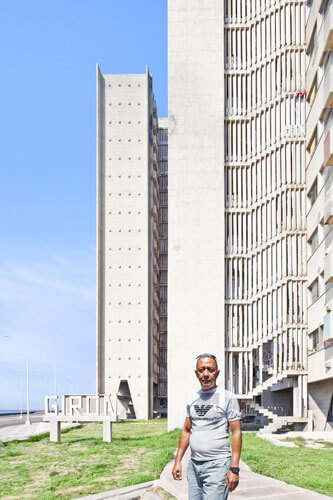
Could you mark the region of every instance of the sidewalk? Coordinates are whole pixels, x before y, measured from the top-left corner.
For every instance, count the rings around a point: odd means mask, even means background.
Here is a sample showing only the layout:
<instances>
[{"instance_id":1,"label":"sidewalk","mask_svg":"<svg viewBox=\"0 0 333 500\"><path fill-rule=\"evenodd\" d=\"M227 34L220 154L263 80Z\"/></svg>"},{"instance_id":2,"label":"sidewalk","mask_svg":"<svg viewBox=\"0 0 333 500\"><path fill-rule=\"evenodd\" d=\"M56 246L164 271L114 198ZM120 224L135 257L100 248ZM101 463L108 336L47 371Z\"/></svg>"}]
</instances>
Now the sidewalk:
<instances>
[{"instance_id":1,"label":"sidewalk","mask_svg":"<svg viewBox=\"0 0 333 500\"><path fill-rule=\"evenodd\" d=\"M234 492L229 494L228 500L240 500L244 499L259 500L321 500L332 498L308 490L284 483L284 482L253 473L245 463L241 461L240 474L240 482L238 487ZM187 487L186 471L190 453L186 453L183 462L183 479L180 481L173 480L171 473L174 461L169 462L163 471L160 479L152 483L148 483L106 492L100 494L87 496L75 500L135 500L140 498L149 500L157 497L144 491L153 484L166 490L179 500L188 500Z\"/></svg>"},{"instance_id":2,"label":"sidewalk","mask_svg":"<svg viewBox=\"0 0 333 500\"><path fill-rule=\"evenodd\" d=\"M248 499L255 500L319 500L329 499L330 497L323 495L273 479L252 472L244 462L241 462L240 473L240 482L238 487L234 492L229 494L228 500ZM173 465L173 460L165 468L158 483L165 489L181 500L188 500L186 474L183 474L183 480L178 482L173 480L171 476L171 472ZM183 460L183 468L186 469L190 454L186 454Z\"/></svg>"},{"instance_id":3,"label":"sidewalk","mask_svg":"<svg viewBox=\"0 0 333 500\"><path fill-rule=\"evenodd\" d=\"M30 425L23 424L4 427L0 429L0 442L6 442L14 440L24 440L32 436L41 435L39 434L49 433L50 429L50 424L47 422L37 422ZM65 424L61 424L61 429L63 430L69 427L74 427L80 424L63 423Z\"/></svg>"}]
</instances>

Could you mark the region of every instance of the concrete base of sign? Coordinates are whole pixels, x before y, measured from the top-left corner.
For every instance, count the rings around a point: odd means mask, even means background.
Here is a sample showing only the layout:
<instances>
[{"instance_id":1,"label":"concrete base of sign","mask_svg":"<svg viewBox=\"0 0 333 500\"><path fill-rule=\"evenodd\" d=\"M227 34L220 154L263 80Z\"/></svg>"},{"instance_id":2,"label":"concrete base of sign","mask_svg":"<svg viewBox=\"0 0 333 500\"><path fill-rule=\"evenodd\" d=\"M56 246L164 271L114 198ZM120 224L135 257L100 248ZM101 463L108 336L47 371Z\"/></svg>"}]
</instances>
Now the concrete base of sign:
<instances>
[{"instance_id":1,"label":"concrete base of sign","mask_svg":"<svg viewBox=\"0 0 333 500\"><path fill-rule=\"evenodd\" d=\"M103 421L103 441L106 442L111 442L112 440L112 422L110 421Z\"/></svg>"},{"instance_id":2,"label":"concrete base of sign","mask_svg":"<svg viewBox=\"0 0 333 500\"><path fill-rule=\"evenodd\" d=\"M53 442L60 442L61 438L61 422L59 421L51 421L50 424L50 441Z\"/></svg>"},{"instance_id":3,"label":"concrete base of sign","mask_svg":"<svg viewBox=\"0 0 333 500\"><path fill-rule=\"evenodd\" d=\"M55 442L61 442L61 422L83 423L94 422L103 422L103 441L108 442L112 442L112 422L116 422L116 419L108 417L93 417L89 418L86 416L82 417L78 416L67 417L68 416L60 416L55 416L43 417L43 422L50 422L50 441Z\"/></svg>"}]
</instances>

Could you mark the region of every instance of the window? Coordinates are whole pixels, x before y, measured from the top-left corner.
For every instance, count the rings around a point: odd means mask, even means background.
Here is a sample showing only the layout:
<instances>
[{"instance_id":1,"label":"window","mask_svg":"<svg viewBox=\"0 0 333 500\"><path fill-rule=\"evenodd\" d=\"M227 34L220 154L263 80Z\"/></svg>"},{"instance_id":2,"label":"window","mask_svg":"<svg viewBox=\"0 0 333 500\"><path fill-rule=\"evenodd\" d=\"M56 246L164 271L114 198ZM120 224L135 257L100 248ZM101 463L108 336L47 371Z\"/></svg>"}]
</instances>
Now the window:
<instances>
[{"instance_id":1,"label":"window","mask_svg":"<svg viewBox=\"0 0 333 500\"><path fill-rule=\"evenodd\" d=\"M318 194L318 187L317 176L316 179L313 184L308 194L308 197L311 203L311 207L312 206L317 198Z\"/></svg>"},{"instance_id":2,"label":"window","mask_svg":"<svg viewBox=\"0 0 333 500\"><path fill-rule=\"evenodd\" d=\"M313 254L318 247L318 229L316 229L313 233L311 237L308 241L309 244L311 249L311 254Z\"/></svg>"},{"instance_id":3,"label":"window","mask_svg":"<svg viewBox=\"0 0 333 500\"><path fill-rule=\"evenodd\" d=\"M318 299L319 295L318 278L310 285L309 290L311 295L312 303L316 301Z\"/></svg>"},{"instance_id":4,"label":"window","mask_svg":"<svg viewBox=\"0 0 333 500\"><path fill-rule=\"evenodd\" d=\"M316 149L317 143L317 127L316 127L314 132L312 136L308 145L307 150L311 157L312 157Z\"/></svg>"},{"instance_id":5,"label":"window","mask_svg":"<svg viewBox=\"0 0 333 500\"><path fill-rule=\"evenodd\" d=\"M316 351L322 347L323 341L323 326L320 326L320 327L316 329L309 334L310 342L310 348L314 351Z\"/></svg>"}]
</instances>

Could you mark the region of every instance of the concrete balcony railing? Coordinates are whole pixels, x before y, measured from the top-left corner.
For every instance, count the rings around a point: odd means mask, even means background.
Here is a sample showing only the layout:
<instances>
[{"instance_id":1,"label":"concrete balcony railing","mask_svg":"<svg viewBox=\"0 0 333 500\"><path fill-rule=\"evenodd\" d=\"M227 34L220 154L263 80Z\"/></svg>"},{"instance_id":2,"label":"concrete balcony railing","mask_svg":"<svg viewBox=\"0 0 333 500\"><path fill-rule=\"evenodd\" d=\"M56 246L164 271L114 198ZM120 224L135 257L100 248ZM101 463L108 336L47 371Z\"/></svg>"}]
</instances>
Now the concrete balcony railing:
<instances>
[{"instance_id":1,"label":"concrete balcony railing","mask_svg":"<svg viewBox=\"0 0 333 500\"><path fill-rule=\"evenodd\" d=\"M306 39L307 43L309 42L311 34L312 34L315 23L317 19L319 9L322 2L322 0L313 0L311 6L310 10L306 24Z\"/></svg>"},{"instance_id":2,"label":"concrete balcony railing","mask_svg":"<svg viewBox=\"0 0 333 500\"><path fill-rule=\"evenodd\" d=\"M333 251L329 251L325 256L324 261L324 279L326 284L329 283L333 282Z\"/></svg>"},{"instance_id":3,"label":"concrete balcony railing","mask_svg":"<svg viewBox=\"0 0 333 500\"><path fill-rule=\"evenodd\" d=\"M327 133L324 139L324 145L323 143L324 153L324 165L327 166L333 166L333 126Z\"/></svg>"},{"instance_id":4,"label":"concrete balcony railing","mask_svg":"<svg viewBox=\"0 0 333 500\"><path fill-rule=\"evenodd\" d=\"M325 109L333 107L333 65L329 64L327 69L324 74L317 91L317 93L313 103L306 120L306 140L307 144L308 144L313 135L314 130L317 125L318 121L322 116Z\"/></svg>"},{"instance_id":5,"label":"concrete balcony railing","mask_svg":"<svg viewBox=\"0 0 333 500\"><path fill-rule=\"evenodd\" d=\"M309 63L306 70L306 85L308 90L312 82L318 67L322 62L323 57L327 51L333 49L333 4L331 4L325 13L315 41L315 47L313 52L309 59ZM317 19L316 14L322 1L315 0L311 9L306 28L306 38L309 43L313 28L313 24L312 25L312 29L310 32L310 27L309 20L311 15L315 18L313 22ZM318 4L316 9L314 4Z\"/></svg>"}]
</instances>

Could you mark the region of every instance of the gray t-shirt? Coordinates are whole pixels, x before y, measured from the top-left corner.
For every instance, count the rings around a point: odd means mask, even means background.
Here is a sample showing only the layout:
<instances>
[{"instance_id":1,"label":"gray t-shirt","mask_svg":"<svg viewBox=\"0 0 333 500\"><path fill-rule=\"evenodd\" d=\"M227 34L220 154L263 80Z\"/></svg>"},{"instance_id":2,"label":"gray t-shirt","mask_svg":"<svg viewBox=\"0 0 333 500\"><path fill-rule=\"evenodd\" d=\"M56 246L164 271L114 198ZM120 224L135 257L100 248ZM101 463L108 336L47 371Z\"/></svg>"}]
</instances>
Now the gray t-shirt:
<instances>
[{"instance_id":1,"label":"gray t-shirt","mask_svg":"<svg viewBox=\"0 0 333 500\"><path fill-rule=\"evenodd\" d=\"M231 451L228 437L229 425L230 421L240 420L239 406L236 398L232 393L218 387L209 391L204 391L200 390L190 395L188 400L186 416L192 418L192 425L190 441L191 455L192 458L199 461L206 461L220 458L231 457Z\"/></svg>"}]
</instances>

